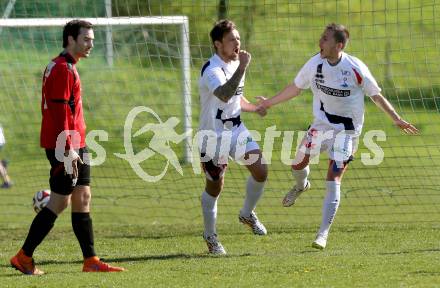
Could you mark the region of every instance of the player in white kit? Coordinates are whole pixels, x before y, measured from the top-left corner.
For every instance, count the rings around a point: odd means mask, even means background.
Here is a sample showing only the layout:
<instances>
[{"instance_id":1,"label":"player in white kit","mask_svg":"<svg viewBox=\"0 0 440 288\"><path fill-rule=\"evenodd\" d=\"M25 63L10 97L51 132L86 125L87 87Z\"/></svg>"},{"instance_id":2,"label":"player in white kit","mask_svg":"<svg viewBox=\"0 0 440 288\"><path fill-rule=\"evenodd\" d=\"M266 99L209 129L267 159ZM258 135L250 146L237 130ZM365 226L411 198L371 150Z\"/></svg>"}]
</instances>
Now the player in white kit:
<instances>
[{"instance_id":1,"label":"player in white kit","mask_svg":"<svg viewBox=\"0 0 440 288\"><path fill-rule=\"evenodd\" d=\"M1 188L10 188L12 185L13 184L8 174L7 169L7 161L5 160L0 160L0 176L3 180L3 184L0 187ZM6 143L5 137L3 131L1 124L0 127L0 153L3 147Z\"/></svg>"},{"instance_id":2,"label":"player in white kit","mask_svg":"<svg viewBox=\"0 0 440 288\"><path fill-rule=\"evenodd\" d=\"M218 239L216 230L217 208L217 202L219 195L223 188L224 176L229 157L243 162L251 174L248 178L246 186L246 195L243 206L239 214L239 221L249 226L255 235L265 235L267 231L263 224L258 219L254 210L263 192L267 176L267 167L262 162L262 154L257 143L252 138L240 117L241 112L256 112L257 106L248 102L243 95L245 73L252 56L247 52L240 49L240 36L233 22L226 20L220 20L215 25L210 33L211 39L216 52L204 65L200 75L199 86L201 109L199 133L199 145L202 166L206 176L206 186L201 198L201 202L204 220L204 231L203 236L207 244L209 253L221 255L227 253ZM259 115L265 115L265 109L260 107L258 111Z\"/></svg>"},{"instance_id":3,"label":"player in white kit","mask_svg":"<svg viewBox=\"0 0 440 288\"><path fill-rule=\"evenodd\" d=\"M319 41L320 52L311 58L301 69L293 82L271 99L260 98L260 108L264 111L274 105L288 100L299 95L302 90L311 88L313 95L313 110L314 120L307 132L297 152L292 168L292 172L297 184L287 193L282 202L285 207L291 206L302 193L311 188L308 180L310 160L325 150L329 156L329 163L326 181L327 193L323 204L321 225L312 247L323 250L326 246L330 227L335 217L340 201L340 189L342 177L347 168L347 164L352 161L364 120L364 96L367 96L390 117L396 125L406 133L415 135L419 131L411 124L401 118L390 103L381 94L381 89L365 64L357 58L347 54L343 51L347 44L349 37L349 32L343 25L331 23L326 27Z\"/></svg>"}]
</instances>

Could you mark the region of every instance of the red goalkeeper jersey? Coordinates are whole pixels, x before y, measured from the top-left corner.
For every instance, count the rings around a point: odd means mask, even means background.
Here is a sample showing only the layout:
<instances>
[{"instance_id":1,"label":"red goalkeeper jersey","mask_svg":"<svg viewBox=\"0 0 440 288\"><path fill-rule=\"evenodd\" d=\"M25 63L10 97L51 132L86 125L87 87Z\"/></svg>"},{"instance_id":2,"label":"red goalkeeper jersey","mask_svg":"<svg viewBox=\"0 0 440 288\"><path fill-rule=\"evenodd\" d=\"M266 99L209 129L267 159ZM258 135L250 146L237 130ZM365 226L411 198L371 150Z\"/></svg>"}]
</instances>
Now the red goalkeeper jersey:
<instances>
[{"instance_id":1,"label":"red goalkeeper jersey","mask_svg":"<svg viewBox=\"0 0 440 288\"><path fill-rule=\"evenodd\" d=\"M47 149L55 149L58 136L64 131L66 132L66 140L63 144L66 150L70 148L78 149L85 147L85 133L86 127L83 115L80 78L75 66L76 61L69 53L61 53L58 57L54 58L48 65L45 70L43 78L41 107L42 111L42 121L40 137L40 146Z\"/></svg>"}]
</instances>

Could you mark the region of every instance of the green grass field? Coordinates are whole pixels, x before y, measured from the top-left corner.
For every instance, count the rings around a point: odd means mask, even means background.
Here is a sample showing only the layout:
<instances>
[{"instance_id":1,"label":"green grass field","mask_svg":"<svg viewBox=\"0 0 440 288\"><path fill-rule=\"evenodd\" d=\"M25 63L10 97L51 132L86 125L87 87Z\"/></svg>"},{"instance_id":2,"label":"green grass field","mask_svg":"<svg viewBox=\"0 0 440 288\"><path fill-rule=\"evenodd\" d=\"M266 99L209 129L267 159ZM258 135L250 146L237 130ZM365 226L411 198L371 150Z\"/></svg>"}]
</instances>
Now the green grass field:
<instances>
[{"instance_id":1,"label":"green grass field","mask_svg":"<svg viewBox=\"0 0 440 288\"><path fill-rule=\"evenodd\" d=\"M164 120L174 116L182 119L181 78L177 27L167 26L114 28L115 66L109 69L104 60L103 27L97 27L95 48L90 59L82 60L78 65L84 92L83 103L88 130L106 130L109 141L98 141L107 153L106 162L92 169L92 212L97 253L108 262L128 268L127 273L109 274L81 274L81 252L70 227L70 212L66 210L35 254L37 265L48 274L41 277L26 277L9 267L9 258L21 247L35 213L31 207L32 196L37 191L48 187L48 164L43 150L39 148L41 73L48 61L60 51L60 30L55 28L5 29L0 33L0 121L8 141L0 156L10 160L9 173L16 184L9 190L0 190L0 287L238 287L438 287L440 282L440 208L439 87L439 3L435 1L362 1L358 0L336 1L238 0L230 2L229 17L237 23L243 40L242 45L254 55L246 79L245 95L251 100L258 95L272 96L291 81L302 64L317 51L317 41L324 26L331 21L346 23L352 34L347 52L361 58L369 67L400 114L420 128L420 136L403 136L385 115L367 99L364 131L383 130L388 138L378 143L386 156L379 166L366 166L361 161L363 153L371 153L361 141L356 157L344 179L340 207L325 251L317 251L310 247L320 222L327 164L325 155L311 169L312 188L291 208L281 208L281 199L293 184L288 165L282 163L281 152L282 137L275 142L266 190L256 212L270 232L266 237L255 237L238 222L237 216L242 204L247 171L233 162L227 170L225 187L218 205L218 234L228 253L227 257L210 257L201 235L203 230L200 199L204 186L204 177L182 162L183 176L171 167L163 179L156 183L148 183L139 178L126 161L116 157L113 153L124 153L124 122L129 111L136 106L149 106ZM217 1L144 1L128 0L115 2L113 16L166 15L188 15L190 20L192 120L193 129L197 129L199 113L197 82L200 68L211 53L208 33L217 16ZM296 131L291 142L296 143L297 131L305 131L311 120L311 94L307 92L298 98L271 110L265 118L250 114L242 114L247 127L262 134L268 127L276 125L278 131ZM97 2L74 0L63 3L44 1L17 1L14 17L102 16ZM141 165L150 174L159 174L167 161L158 154ZM133 140L135 151L143 149L151 137L151 133ZM153 119L143 114L133 125L137 129ZM182 145L170 144L183 161ZM176 131L183 132L180 124Z\"/></svg>"},{"instance_id":2,"label":"green grass field","mask_svg":"<svg viewBox=\"0 0 440 288\"><path fill-rule=\"evenodd\" d=\"M440 277L438 265L438 225L340 225L336 222L327 250L317 251L310 247L315 231L310 226L282 225L275 224L268 226L270 233L264 237L253 236L229 216L231 224L219 226L222 241L229 254L225 257L211 257L204 252L206 248L201 239L198 225L184 225L162 226L158 225L140 226L133 223L129 225L101 225L95 221L96 245L101 257L114 264L128 268L127 272L108 275L98 274L82 274L79 248L68 224L68 218L65 214L35 255L39 265L47 274L40 277L32 277L21 275L7 265L8 259L21 243L26 228L1 229L0 272L2 287L58 287L65 285L72 287L263 287L437 287ZM220 218L226 216L220 209Z\"/></svg>"}]
</instances>

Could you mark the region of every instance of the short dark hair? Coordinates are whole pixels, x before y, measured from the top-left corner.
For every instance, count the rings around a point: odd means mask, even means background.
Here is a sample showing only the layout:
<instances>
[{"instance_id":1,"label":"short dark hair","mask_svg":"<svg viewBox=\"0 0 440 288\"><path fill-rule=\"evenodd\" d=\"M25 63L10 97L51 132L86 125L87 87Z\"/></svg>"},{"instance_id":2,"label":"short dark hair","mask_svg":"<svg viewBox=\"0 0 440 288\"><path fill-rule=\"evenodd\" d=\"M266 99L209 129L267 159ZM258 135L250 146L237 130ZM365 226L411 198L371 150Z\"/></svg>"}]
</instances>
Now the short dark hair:
<instances>
[{"instance_id":1,"label":"short dark hair","mask_svg":"<svg viewBox=\"0 0 440 288\"><path fill-rule=\"evenodd\" d=\"M334 31L333 32L333 36L337 43L342 43L343 45L343 47L344 49L349 39L349 32L346 27L340 24L332 23L326 26L326 30Z\"/></svg>"},{"instance_id":2,"label":"short dark hair","mask_svg":"<svg viewBox=\"0 0 440 288\"><path fill-rule=\"evenodd\" d=\"M222 19L222 20L217 21L214 26L210 33L210 35L213 45L215 41L222 41L224 35L230 32L235 29L236 29L236 27L235 23L231 21L226 19Z\"/></svg>"},{"instance_id":3,"label":"short dark hair","mask_svg":"<svg viewBox=\"0 0 440 288\"><path fill-rule=\"evenodd\" d=\"M63 31L63 48L66 48L68 44L68 36L71 36L76 40L80 32L80 28L92 29L93 27L92 23L82 20L72 20L65 25Z\"/></svg>"}]
</instances>

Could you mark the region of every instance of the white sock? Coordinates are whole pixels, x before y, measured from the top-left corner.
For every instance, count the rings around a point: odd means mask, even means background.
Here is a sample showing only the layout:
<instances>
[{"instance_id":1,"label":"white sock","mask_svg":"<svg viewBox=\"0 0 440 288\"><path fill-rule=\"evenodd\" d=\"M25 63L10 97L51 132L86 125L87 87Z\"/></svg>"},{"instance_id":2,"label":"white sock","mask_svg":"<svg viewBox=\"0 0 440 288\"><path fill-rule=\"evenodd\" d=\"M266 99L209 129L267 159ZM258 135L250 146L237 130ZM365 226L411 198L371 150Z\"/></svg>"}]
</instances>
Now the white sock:
<instances>
[{"instance_id":1,"label":"white sock","mask_svg":"<svg viewBox=\"0 0 440 288\"><path fill-rule=\"evenodd\" d=\"M309 165L307 165L304 169L300 170L298 170L292 169L292 174L294 177L296 181L296 187L303 188L305 188L307 182L307 178L310 172Z\"/></svg>"},{"instance_id":2,"label":"white sock","mask_svg":"<svg viewBox=\"0 0 440 288\"><path fill-rule=\"evenodd\" d=\"M337 211L340 201L340 183L333 181L327 181L326 183L327 189L327 193L323 203L322 212L322 220L320 228L318 234L327 237L332 223L336 215Z\"/></svg>"},{"instance_id":3,"label":"white sock","mask_svg":"<svg viewBox=\"0 0 440 288\"><path fill-rule=\"evenodd\" d=\"M247 180L246 191L246 196L244 202L243 208L241 209L240 214L242 216L249 217L251 213L256 207L258 201L261 197L263 193L265 184L267 182L258 182L251 176L249 176Z\"/></svg>"},{"instance_id":4,"label":"white sock","mask_svg":"<svg viewBox=\"0 0 440 288\"><path fill-rule=\"evenodd\" d=\"M202 194L201 198L201 202L204 220L204 228L205 226L204 235L206 236L210 236L214 234L216 234L216 229L217 207L217 201L218 197L214 197L210 195L205 191Z\"/></svg>"}]
</instances>

